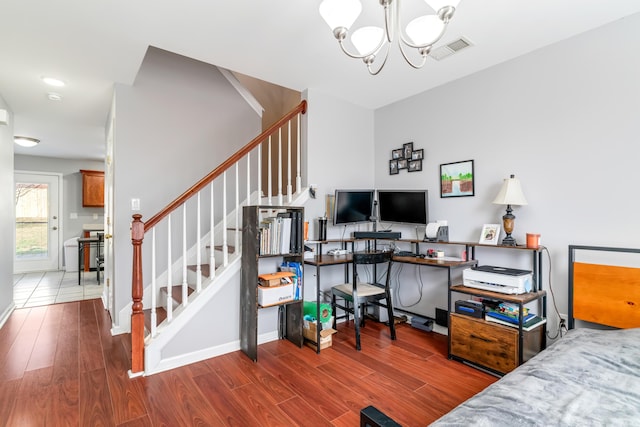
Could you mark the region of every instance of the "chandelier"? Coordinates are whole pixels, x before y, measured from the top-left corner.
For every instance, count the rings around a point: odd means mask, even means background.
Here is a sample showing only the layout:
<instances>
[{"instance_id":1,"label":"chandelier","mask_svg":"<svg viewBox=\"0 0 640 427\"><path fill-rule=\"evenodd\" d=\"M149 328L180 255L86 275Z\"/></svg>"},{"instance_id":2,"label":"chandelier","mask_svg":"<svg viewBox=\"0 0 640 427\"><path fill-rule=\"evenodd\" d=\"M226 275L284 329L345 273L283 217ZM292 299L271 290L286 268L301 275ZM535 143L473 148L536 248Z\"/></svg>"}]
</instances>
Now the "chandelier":
<instances>
[{"instance_id":1,"label":"chandelier","mask_svg":"<svg viewBox=\"0 0 640 427\"><path fill-rule=\"evenodd\" d=\"M396 40L403 57L410 66L417 69L423 67L432 46L442 38L460 0L424 0L435 13L421 16L412 20L406 27L404 33L400 29L399 14L400 0L379 0L380 5L384 8L384 29L376 26L367 26L357 29L351 36L351 42L358 53L352 53L346 48L344 42L347 37L349 30L362 11L362 6L360 0L323 0L319 7L320 14L331 29L343 52L349 57L363 60L370 74L375 75L381 71L387 61L391 44ZM413 62L407 55L408 49L415 49L422 58L417 62ZM382 61L377 69L373 68L374 61L382 55Z\"/></svg>"}]
</instances>

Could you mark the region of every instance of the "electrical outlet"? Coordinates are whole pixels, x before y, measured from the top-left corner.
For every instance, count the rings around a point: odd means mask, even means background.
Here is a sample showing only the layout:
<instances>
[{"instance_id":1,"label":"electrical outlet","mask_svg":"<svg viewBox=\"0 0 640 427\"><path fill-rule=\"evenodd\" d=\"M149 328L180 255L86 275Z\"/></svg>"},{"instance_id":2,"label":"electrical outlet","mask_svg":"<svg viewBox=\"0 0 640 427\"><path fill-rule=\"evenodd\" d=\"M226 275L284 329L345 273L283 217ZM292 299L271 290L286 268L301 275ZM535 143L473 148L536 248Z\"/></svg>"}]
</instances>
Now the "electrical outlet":
<instances>
[{"instance_id":1,"label":"electrical outlet","mask_svg":"<svg viewBox=\"0 0 640 427\"><path fill-rule=\"evenodd\" d=\"M566 330L568 327L568 315L563 313L561 313L559 314L560 318L560 327L564 327Z\"/></svg>"}]
</instances>

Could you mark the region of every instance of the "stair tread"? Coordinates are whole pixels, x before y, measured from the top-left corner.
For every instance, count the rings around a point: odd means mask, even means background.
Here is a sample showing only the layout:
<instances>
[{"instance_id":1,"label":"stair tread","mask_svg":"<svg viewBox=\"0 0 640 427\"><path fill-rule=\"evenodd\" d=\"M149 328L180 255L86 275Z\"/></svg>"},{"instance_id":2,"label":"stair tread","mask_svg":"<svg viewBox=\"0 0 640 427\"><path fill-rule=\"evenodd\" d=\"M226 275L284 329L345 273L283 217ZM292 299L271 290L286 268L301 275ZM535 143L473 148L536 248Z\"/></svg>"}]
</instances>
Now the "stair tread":
<instances>
[{"instance_id":1,"label":"stair tread","mask_svg":"<svg viewBox=\"0 0 640 427\"><path fill-rule=\"evenodd\" d=\"M156 326L165 320L167 316L166 310L162 307L156 307L156 319L157 321ZM151 309L143 309L144 319L144 323L145 327L149 332L151 329Z\"/></svg>"},{"instance_id":2,"label":"stair tread","mask_svg":"<svg viewBox=\"0 0 640 427\"><path fill-rule=\"evenodd\" d=\"M179 304L183 303L182 302L182 286L183 285L179 284L178 285L174 285L171 287L172 299L178 303ZM187 294L188 296L195 292L195 289L190 286L192 285L188 285L187 288ZM159 288L162 289L166 289L166 285Z\"/></svg>"}]
</instances>

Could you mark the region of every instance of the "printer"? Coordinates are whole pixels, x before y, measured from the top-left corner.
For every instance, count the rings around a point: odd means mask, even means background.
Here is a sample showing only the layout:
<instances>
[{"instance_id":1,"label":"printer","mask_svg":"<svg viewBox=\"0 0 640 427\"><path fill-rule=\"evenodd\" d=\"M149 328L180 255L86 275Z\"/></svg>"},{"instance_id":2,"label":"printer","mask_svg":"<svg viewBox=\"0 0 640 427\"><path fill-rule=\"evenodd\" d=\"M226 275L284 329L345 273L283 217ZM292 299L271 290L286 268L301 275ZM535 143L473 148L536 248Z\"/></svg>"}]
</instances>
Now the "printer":
<instances>
[{"instance_id":1,"label":"printer","mask_svg":"<svg viewBox=\"0 0 640 427\"><path fill-rule=\"evenodd\" d=\"M533 282L532 271L484 265L486 266L477 266L463 270L463 285L469 287L507 294L523 294L532 290Z\"/></svg>"}]
</instances>

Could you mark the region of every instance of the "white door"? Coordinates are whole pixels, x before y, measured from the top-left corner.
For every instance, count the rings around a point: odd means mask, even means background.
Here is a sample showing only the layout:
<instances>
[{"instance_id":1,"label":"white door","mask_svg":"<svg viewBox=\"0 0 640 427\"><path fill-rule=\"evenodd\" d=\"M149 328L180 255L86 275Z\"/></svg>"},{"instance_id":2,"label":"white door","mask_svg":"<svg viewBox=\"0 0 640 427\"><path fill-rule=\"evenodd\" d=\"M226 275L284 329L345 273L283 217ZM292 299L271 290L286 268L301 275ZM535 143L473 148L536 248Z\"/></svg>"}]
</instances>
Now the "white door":
<instances>
[{"instance_id":1,"label":"white door","mask_svg":"<svg viewBox=\"0 0 640 427\"><path fill-rule=\"evenodd\" d=\"M59 270L61 266L60 247L60 235L61 237L59 210L61 203L61 194L60 187L62 178L62 174L56 174L32 172L16 172L14 176L15 188L15 211L16 215L15 230L14 272L19 273L38 271Z\"/></svg>"},{"instance_id":2,"label":"white door","mask_svg":"<svg viewBox=\"0 0 640 427\"><path fill-rule=\"evenodd\" d=\"M104 230L104 272L103 303L105 307L111 315L112 323L115 318L114 311L114 289L113 285L114 269L113 242L112 236L113 230L113 140L115 129L115 102L112 103L111 117L107 131L105 166L105 184L104 193L105 197Z\"/></svg>"}]
</instances>

